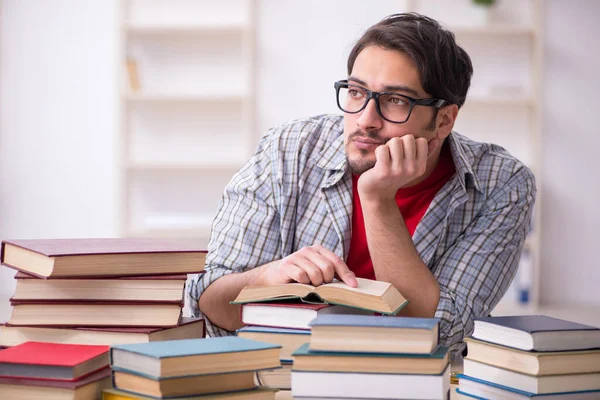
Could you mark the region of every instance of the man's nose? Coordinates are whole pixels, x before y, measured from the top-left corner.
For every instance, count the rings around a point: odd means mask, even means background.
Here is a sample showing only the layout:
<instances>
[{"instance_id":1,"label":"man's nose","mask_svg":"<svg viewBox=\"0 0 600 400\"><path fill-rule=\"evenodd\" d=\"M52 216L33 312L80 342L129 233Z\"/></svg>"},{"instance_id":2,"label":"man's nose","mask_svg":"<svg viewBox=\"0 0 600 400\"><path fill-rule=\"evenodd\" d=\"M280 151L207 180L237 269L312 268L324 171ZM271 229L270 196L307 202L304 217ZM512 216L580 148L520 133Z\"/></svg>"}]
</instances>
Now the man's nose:
<instances>
[{"instance_id":1,"label":"man's nose","mask_svg":"<svg viewBox=\"0 0 600 400\"><path fill-rule=\"evenodd\" d=\"M365 132L370 130L379 129L382 127L383 121L377 110L376 105L376 101L374 97L368 100L366 107L360 112L359 117L357 121L357 125Z\"/></svg>"}]
</instances>

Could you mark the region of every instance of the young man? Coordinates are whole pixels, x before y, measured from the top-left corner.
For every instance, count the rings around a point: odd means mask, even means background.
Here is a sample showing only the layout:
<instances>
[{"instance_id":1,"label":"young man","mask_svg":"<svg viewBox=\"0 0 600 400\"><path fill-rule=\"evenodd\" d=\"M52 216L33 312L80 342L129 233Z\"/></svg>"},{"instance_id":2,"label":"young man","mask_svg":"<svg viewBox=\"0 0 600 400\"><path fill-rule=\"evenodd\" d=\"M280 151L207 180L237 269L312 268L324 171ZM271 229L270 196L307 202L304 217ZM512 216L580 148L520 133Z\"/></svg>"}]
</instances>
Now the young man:
<instances>
[{"instance_id":1,"label":"young man","mask_svg":"<svg viewBox=\"0 0 600 400\"><path fill-rule=\"evenodd\" d=\"M366 31L354 47L348 59L348 79L334 83L338 105L344 117L325 115L291 122L274 129L262 139L254 156L234 177L226 189L213 226L205 274L190 280L188 294L194 315L206 316L211 336L228 334L240 327L238 306L229 304L245 286L298 282L319 285L337 277L350 286L356 286L355 276L391 282L410 302L399 315L440 318L441 343L456 351L462 349L462 339L473 331L473 318L487 316L501 298L513 278L529 226L535 198L535 180L530 170L498 146L475 142L451 130L466 97L472 73L470 57L455 42L453 34L442 29L436 21L416 14L399 14L388 17Z\"/></svg>"}]
</instances>

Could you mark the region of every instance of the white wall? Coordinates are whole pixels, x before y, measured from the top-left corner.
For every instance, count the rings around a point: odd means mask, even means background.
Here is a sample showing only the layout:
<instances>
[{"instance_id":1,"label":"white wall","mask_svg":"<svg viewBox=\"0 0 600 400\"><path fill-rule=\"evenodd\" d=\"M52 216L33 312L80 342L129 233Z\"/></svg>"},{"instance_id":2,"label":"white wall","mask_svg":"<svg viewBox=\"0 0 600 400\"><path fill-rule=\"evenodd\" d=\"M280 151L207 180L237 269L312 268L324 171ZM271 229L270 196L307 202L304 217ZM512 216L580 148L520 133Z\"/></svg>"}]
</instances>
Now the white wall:
<instances>
[{"instance_id":1,"label":"white wall","mask_svg":"<svg viewBox=\"0 0 600 400\"><path fill-rule=\"evenodd\" d=\"M96 237L117 235L115 176L117 114L116 69L117 4L115 0L3 0L0 34L0 238L75 237L87 236ZM0 321L7 320L9 311L8 299L14 290L13 271L0 267Z\"/></svg>"},{"instance_id":2,"label":"white wall","mask_svg":"<svg viewBox=\"0 0 600 400\"><path fill-rule=\"evenodd\" d=\"M0 238L103 236L117 236L118 212L116 178L118 109L117 64L117 0L3 0L0 34ZM593 0L573 2L550 0L547 4L546 94L545 111L543 190L543 245L542 300L548 303L600 302L600 270L595 252L600 224L600 208L595 205L599 190L595 171L600 170L600 158L594 153L600 146L600 138L593 119L600 106L597 72L600 66L596 43L600 32L592 17L600 14L600 3ZM365 1L259 0L258 16L261 22L258 32L257 60L258 126L260 132L288 119L335 111L332 81L344 78L347 53L362 31L385 15L402 10L403 3L396 0ZM0 268L0 321L8 319L8 300L14 289L11 270Z\"/></svg>"},{"instance_id":3,"label":"white wall","mask_svg":"<svg viewBox=\"0 0 600 400\"><path fill-rule=\"evenodd\" d=\"M544 303L574 303L589 302L600 306L600 264L598 253L600 242L600 208L598 204L600 197L600 133L597 120L600 104L600 55L599 49L600 29L597 19L600 14L600 2L593 0L581 0L570 2L554 0L547 2L544 92L544 109L543 156L542 251L541 298Z\"/></svg>"}]
</instances>

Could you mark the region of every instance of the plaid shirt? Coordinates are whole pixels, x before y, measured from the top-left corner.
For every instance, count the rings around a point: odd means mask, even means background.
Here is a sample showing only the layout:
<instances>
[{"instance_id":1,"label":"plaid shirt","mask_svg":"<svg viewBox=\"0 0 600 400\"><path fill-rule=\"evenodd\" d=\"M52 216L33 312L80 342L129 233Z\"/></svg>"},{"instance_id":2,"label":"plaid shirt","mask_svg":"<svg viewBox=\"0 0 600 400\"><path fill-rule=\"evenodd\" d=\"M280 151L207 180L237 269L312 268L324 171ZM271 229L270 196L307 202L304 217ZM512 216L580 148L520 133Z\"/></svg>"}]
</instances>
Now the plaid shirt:
<instances>
[{"instance_id":1,"label":"plaid shirt","mask_svg":"<svg viewBox=\"0 0 600 400\"><path fill-rule=\"evenodd\" d=\"M293 121L271 130L262 138L254 155L234 176L225 190L213 225L204 274L193 277L187 284L188 301L194 316L201 316L197 302L204 290L214 281L227 274L245 271L286 256L305 246L321 244L345 260L348 254L351 237L352 181L344 150L343 121L342 116L322 115L310 119ZM487 316L505 293L516 272L522 247L529 229L536 192L534 176L529 169L499 146L475 142L453 131L448 138L456 173L437 194L414 232L413 241L423 261L429 268L440 284L441 294L435 317L440 318L440 342L455 351L463 349L462 339L473 331L473 318ZM233 334L207 322L208 334L214 337Z\"/></svg>"}]
</instances>

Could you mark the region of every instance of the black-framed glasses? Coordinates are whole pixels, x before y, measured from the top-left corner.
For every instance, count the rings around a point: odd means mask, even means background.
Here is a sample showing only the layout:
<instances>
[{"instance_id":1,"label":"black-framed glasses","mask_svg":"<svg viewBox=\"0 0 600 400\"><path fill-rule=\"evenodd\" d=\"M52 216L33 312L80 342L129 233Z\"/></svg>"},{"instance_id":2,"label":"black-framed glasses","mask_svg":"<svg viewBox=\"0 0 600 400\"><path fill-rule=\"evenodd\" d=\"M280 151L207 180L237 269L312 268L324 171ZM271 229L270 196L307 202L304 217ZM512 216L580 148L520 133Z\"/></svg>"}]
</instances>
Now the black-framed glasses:
<instances>
[{"instance_id":1,"label":"black-framed glasses","mask_svg":"<svg viewBox=\"0 0 600 400\"><path fill-rule=\"evenodd\" d=\"M440 108L448 104L448 101L441 99L418 99L392 92L378 92L372 91L358 85L351 84L346 80L342 80L334 83L338 108L346 113L354 114L363 110L367 106L369 99L374 99L377 112L384 120L394 123L404 123L408 120L415 105L428 106L426 107Z\"/></svg>"}]
</instances>

